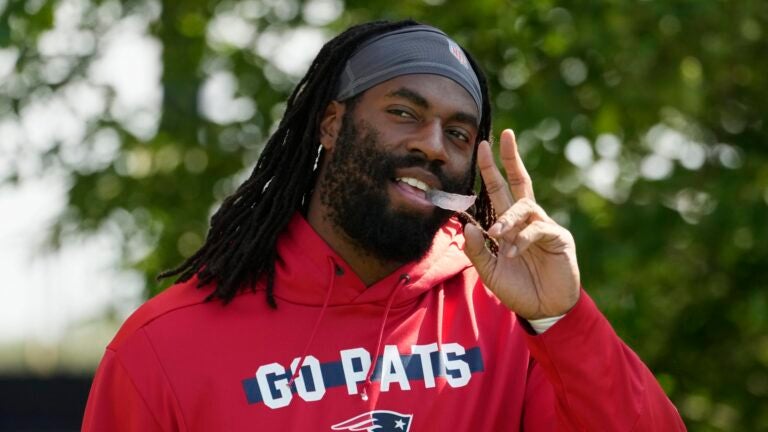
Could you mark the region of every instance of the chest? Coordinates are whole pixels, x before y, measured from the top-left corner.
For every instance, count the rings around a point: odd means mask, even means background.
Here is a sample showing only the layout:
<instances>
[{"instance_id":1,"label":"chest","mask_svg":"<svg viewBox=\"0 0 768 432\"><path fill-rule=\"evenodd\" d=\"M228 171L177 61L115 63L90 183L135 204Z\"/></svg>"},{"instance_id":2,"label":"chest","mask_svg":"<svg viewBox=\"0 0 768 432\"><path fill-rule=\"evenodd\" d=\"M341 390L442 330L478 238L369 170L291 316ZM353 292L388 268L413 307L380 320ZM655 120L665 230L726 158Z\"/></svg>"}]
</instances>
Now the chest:
<instances>
[{"instance_id":1,"label":"chest","mask_svg":"<svg viewBox=\"0 0 768 432\"><path fill-rule=\"evenodd\" d=\"M528 351L516 325L514 316L485 297L466 293L449 294L437 292L404 307L392 308L385 320L383 307L374 305L329 307L318 323L319 309L289 304L280 306L279 313L265 313L241 322L219 323L219 332L215 327L197 332L197 341L172 353L163 353L167 364L188 364L188 368L171 370L168 374L176 387L185 389L177 394L190 430L388 430L499 430L500 425L519 424L528 365Z\"/></svg>"}]
</instances>

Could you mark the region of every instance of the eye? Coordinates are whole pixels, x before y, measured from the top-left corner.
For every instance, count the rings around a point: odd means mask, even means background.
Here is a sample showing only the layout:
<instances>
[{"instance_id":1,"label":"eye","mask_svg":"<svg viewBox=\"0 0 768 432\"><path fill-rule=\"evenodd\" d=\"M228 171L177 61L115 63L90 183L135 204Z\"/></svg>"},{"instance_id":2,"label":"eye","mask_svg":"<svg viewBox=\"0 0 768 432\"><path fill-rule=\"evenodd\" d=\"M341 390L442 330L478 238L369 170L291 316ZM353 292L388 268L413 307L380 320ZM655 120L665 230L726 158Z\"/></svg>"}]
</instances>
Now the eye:
<instances>
[{"instance_id":1,"label":"eye","mask_svg":"<svg viewBox=\"0 0 768 432\"><path fill-rule=\"evenodd\" d=\"M415 119L416 117L413 113L405 109L399 108L388 108L387 112L397 117L399 117L405 119Z\"/></svg>"},{"instance_id":2,"label":"eye","mask_svg":"<svg viewBox=\"0 0 768 432\"><path fill-rule=\"evenodd\" d=\"M469 142L470 139L469 134L459 129L449 129L447 132L449 135L455 138L465 142Z\"/></svg>"}]
</instances>

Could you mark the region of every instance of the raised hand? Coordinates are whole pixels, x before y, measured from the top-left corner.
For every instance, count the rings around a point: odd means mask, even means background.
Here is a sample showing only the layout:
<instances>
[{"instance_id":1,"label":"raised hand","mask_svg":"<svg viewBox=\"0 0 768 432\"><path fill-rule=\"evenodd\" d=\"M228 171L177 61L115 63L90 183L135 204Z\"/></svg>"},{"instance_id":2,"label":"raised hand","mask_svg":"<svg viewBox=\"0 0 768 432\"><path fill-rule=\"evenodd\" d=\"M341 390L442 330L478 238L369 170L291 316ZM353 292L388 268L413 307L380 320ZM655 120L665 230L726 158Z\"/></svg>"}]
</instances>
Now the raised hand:
<instances>
[{"instance_id":1,"label":"raised hand","mask_svg":"<svg viewBox=\"0 0 768 432\"><path fill-rule=\"evenodd\" d=\"M514 133L508 129L502 132L500 142L500 153L502 164L507 174L506 181L496 165L488 141L481 142L478 149L477 164L497 214L498 222L487 232L500 243L497 256L486 248L482 232L472 224L467 224L465 231L466 243L465 252L474 265L485 285L508 307L522 317L529 320L562 315L571 309L579 298L580 280L576 257L574 240L570 232L553 221L535 201L531 179L520 157Z\"/></svg>"}]
</instances>

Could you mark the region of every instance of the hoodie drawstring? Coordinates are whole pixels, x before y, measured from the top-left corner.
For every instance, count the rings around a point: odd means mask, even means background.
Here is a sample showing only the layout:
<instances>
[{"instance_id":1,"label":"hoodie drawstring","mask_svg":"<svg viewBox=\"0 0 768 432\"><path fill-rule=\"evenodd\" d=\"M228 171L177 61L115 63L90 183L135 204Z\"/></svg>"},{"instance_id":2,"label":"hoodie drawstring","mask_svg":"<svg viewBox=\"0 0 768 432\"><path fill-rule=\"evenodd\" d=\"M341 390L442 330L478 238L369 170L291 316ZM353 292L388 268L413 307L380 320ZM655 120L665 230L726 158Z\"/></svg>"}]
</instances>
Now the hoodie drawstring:
<instances>
[{"instance_id":1,"label":"hoodie drawstring","mask_svg":"<svg viewBox=\"0 0 768 432\"><path fill-rule=\"evenodd\" d=\"M360 394L363 401L368 401L368 395L367 391L371 383L371 379L380 353L383 339L383 335L388 316L395 297L400 289L410 281L410 276L407 274L402 274L399 279L388 300L385 309L381 324L374 356L372 358L371 365L368 372Z\"/></svg>"},{"instance_id":2,"label":"hoodie drawstring","mask_svg":"<svg viewBox=\"0 0 768 432\"><path fill-rule=\"evenodd\" d=\"M337 271L337 266L332 257L327 257L330 265L330 280L326 295L320 312L314 325L311 333L303 352L299 362L288 383L289 388L294 382L299 375L302 367L308 355L311 346L323 317L327 309L333 288L335 284L335 278Z\"/></svg>"}]
</instances>

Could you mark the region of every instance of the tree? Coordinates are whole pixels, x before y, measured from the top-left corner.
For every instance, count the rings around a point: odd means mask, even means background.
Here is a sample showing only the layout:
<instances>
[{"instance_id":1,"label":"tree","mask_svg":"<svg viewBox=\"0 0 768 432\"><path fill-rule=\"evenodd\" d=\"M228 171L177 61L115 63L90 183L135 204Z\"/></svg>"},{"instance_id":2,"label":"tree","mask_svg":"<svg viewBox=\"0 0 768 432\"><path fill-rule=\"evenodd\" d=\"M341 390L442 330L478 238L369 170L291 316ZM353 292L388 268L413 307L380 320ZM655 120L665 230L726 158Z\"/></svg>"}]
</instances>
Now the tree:
<instances>
[{"instance_id":1,"label":"tree","mask_svg":"<svg viewBox=\"0 0 768 432\"><path fill-rule=\"evenodd\" d=\"M126 263L145 272L149 294L165 288L152 280L160 270L174 266L201 245L209 215L249 170L282 110L282 102L303 71L292 59L307 55L302 40L316 49L325 38L352 23L370 19L411 17L443 28L476 56L488 73L494 99L496 134L504 127L515 128L541 204L575 234L584 284L618 331L652 368L693 431L768 430L768 335L768 223L768 165L766 161L766 92L768 4L758 1L674 0L651 2L616 0L602 3L541 0L531 2L426 0L422 2L348 1L344 8L338 0L288 1L144 1L34 0L0 4L0 142L0 181L13 183L52 169L65 174L70 185L68 210L57 224L53 239L65 242L69 232L92 232L107 224L117 225L124 237ZM120 29L131 28L162 65L156 100L148 97L131 112L110 74L98 69ZM81 124L74 134L33 134L35 128L23 126L40 106L58 107Z\"/></svg>"}]
</instances>

